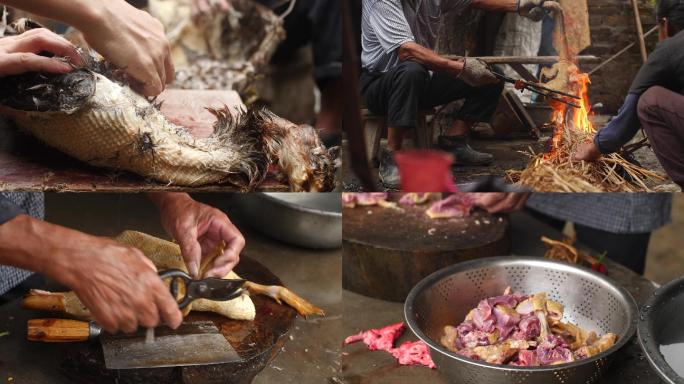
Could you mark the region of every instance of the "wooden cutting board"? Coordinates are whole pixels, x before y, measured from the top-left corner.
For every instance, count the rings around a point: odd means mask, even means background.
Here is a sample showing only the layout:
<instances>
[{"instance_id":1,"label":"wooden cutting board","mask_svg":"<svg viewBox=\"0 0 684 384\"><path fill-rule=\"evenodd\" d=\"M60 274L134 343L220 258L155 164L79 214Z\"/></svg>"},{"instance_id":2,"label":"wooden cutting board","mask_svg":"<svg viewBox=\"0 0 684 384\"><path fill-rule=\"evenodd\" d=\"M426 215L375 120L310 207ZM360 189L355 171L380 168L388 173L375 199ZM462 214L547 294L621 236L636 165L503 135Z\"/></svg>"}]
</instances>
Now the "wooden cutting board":
<instances>
[{"instance_id":1,"label":"wooden cutting board","mask_svg":"<svg viewBox=\"0 0 684 384\"><path fill-rule=\"evenodd\" d=\"M100 342L65 345L63 350L65 356L60 368L69 378L79 383L116 383L120 384L137 383L186 383L199 384L230 383L241 384L250 383L254 378L281 350L297 314L293 308L278 304L270 298L261 295L252 297L256 307L256 317L254 321L243 321L233 320L211 313L191 313L188 317L188 321L205 320L213 321L243 360L242 362L213 365L144 369L120 370L106 370ZM241 260L235 270L241 277L257 283L271 285L282 285L281 281L264 266L256 261L245 256L241 256Z\"/></svg>"},{"instance_id":2,"label":"wooden cutting board","mask_svg":"<svg viewBox=\"0 0 684 384\"><path fill-rule=\"evenodd\" d=\"M477 209L470 217L434 220L425 215L428 204L415 207L403 207L403 211L378 207L343 208L343 288L371 297L392 301L404 301L412 287L425 277L438 270L458 262L478 258L508 254L510 250L509 223L507 217L492 215Z\"/></svg>"}]
</instances>

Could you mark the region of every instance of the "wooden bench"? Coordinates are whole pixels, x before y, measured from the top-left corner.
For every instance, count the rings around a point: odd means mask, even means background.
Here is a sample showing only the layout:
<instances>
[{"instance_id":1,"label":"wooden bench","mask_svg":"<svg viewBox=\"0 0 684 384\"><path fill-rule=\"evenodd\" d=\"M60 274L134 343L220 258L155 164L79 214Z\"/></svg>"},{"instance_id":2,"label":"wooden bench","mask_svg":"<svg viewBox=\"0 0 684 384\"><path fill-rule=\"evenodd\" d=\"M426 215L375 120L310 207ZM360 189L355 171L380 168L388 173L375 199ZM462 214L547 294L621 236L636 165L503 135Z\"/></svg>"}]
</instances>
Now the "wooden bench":
<instances>
[{"instance_id":1,"label":"wooden bench","mask_svg":"<svg viewBox=\"0 0 684 384\"><path fill-rule=\"evenodd\" d=\"M380 146L381 139L387 135L387 116L374 114L367 109L362 109L362 125L364 132L366 144L366 149L368 158L373 164L377 165L379 160ZM427 120L429 116L434 115L435 109L419 110L419 117L418 126L413 130L415 146L421 149L430 149L432 145L433 131L432 126Z\"/></svg>"}]
</instances>

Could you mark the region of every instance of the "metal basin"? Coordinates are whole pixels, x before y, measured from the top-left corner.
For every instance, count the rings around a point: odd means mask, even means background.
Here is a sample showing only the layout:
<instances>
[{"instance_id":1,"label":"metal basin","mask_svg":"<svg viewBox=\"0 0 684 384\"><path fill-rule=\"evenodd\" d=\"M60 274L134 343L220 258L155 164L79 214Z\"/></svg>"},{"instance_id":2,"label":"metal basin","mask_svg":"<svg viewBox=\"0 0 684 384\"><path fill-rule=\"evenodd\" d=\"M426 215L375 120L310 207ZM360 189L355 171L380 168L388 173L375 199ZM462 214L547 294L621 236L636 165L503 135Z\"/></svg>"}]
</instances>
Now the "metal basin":
<instances>
[{"instance_id":1,"label":"metal basin","mask_svg":"<svg viewBox=\"0 0 684 384\"><path fill-rule=\"evenodd\" d=\"M405 318L410 329L430 347L431 355L439 371L455 383L478 384L517 384L530 383L557 384L591 383L597 382L612 360L612 354L623 346L633 335L636 329L637 306L630 294L611 279L585 268L536 257L519 257L509 256L481 259L460 263L433 273L414 287L407 298L405 305ZM447 350L439 342L444 325L456 325L462 322L469 310L475 307L481 299L501 294L507 286L526 295L545 291L549 297L563 304L565 308L563 319L600 334L612 332L619 336L615 346L600 354L577 362L547 367L517 367L491 364L463 357Z\"/></svg>"},{"instance_id":2,"label":"metal basin","mask_svg":"<svg viewBox=\"0 0 684 384\"><path fill-rule=\"evenodd\" d=\"M641 309L639 316L638 331L639 342L648 360L657 372L667 383L678 384L684 384L684 276L657 289Z\"/></svg>"},{"instance_id":3,"label":"metal basin","mask_svg":"<svg viewBox=\"0 0 684 384\"><path fill-rule=\"evenodd\" d=\"M243 195L239 207L243 217L247 220L252 227L269 236L287 243L308 248L321 249L331 249L341 247L342 230L342 211L340 193L251 193Z\"/></svg>"}]
</instances>

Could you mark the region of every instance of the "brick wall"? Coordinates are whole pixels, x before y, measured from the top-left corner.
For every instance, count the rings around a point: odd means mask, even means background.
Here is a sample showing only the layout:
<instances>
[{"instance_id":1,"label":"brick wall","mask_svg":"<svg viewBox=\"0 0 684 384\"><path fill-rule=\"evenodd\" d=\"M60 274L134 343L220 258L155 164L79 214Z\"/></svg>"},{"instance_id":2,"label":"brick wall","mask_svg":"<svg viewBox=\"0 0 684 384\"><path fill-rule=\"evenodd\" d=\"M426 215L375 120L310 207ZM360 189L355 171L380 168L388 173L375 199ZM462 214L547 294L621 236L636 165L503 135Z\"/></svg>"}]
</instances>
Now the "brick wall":
<instances>
[{"instance_id":1,"label":"brick wall","mask_svg":"<svg viewBox=\"0 0 684 384\"><path fill-rule=\"evenodd\" d=\"M596 56L606 59L638 39L630 0L588 0L590 18L592 45L582 53ZM639 48L635 46L627 52L595 73L592 77L592 85L590 91L590 96L593 103L602 102L606 107L605 112L614 114L621 105L634 77L642 64ZM651 0L638 0L644 33L655 26L654 6ZM657 32L647 38L647 48L649 52L654 48L657 41ZM595 65L585 65L581 70L590 71Z\"/></svg>"}]
</instances>

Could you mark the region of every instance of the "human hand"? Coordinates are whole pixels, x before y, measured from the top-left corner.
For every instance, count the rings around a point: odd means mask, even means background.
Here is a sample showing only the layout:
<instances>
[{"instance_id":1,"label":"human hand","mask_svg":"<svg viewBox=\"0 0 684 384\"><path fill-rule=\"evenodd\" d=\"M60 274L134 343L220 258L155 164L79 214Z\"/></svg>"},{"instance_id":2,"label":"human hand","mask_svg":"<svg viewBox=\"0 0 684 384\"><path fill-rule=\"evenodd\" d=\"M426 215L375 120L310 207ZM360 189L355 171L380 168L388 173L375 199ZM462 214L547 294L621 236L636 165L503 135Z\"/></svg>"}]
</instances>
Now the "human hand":
<instances>
[{"instance_id":1,"label":"human hand","mask_svg":"<svg viewBox=\"0 0 684 384\"><path fill-rule=\"evenodd\" d=\"M146 96L156 96L165 88L165 84L172 82L174 78L174 69L170 53L170 46L165 34L163 24L146 12L135 8L122 0L99 1L93 11L97 16L86 20L75 26L82 32L87 43L108 61L117 67L123 69L131 82L131 86L137 91Z\"/></svg>"},{"instance_id":2,"label":"human hand","mask_svg":"<svg viewBox=\"0 0 684 384\"><path fill-rule=\"evenodd\" d=\"M194 277L223 277L231 271L238 263L240 254L245 244L245 239L239 231L230 221L226 214L219 210L194 200L188 195L184 193L162 193L160 194L150 194L150 197L160 210L162 225L167 232L179 243L183 257L190 273ZM226 246L222 254L216 257L204 276L198 276L199 270L203 257L206 257L220 245L225 240Z\"/></svg>"},{"instance_id":3,"label":"human hand","mask_svg":"<svg viewBox=\"0 0 684 384\"><path fill-rule=\"evenodd\" d=\"M485 62L479 59L471 58L464 58L464 66L459 78L469 85L475 87L498 83L500 81L489 68Z\"/></svg>"},{"instance_id":4,"label":"human hand","mask_svg":"<svg viewBox=\"0 0 684 384\"><path fill-rule=\"evenodd\" d=\"M66 73L73 69L72 65L82 65L83 61L76 49L71 43L62 37L44 28L38 28L29 30L19 35L0 38L0 77L31 72ZM40 55L41 52L50 52L57 57L48 57ZM59 59L65 57L67 61Z\"/></svg>"},{"instance_id":5,"label":"human hand","mask_svg":"<svg viewBox=\"0 0 684 384\"><path fill-rule=\"evenodd\" d=\"M521 210L525 205L526 202L529 197L529 193L475 193L475 205L484 209L491 213L509 213Z\"/></svg>"},{"instance_id":6,"label":"human hand","mask_svg":"<svg viewBox=\"0 0 684 384\"><path fill-rule=\"evenodd\" d=\"M26 225L20 220L33 220L28 226L40 226L38 239L23 238L16 241L30 241L43 245L31 254L33 258L50 260L40 268L34 268L45 273L73 290L95 319L107 332L114 333L120 330L128 333L136 331L138 326L155 327L162 323L176 329L182 322L182 315L176 302L159 276L153 263L138 249L120 244L110 239L92 236L73 230L26 217L19 218L18 225Z\"/></svg>"},{"instance_id":7,"label":"human hand","mask_svg":"<svg viewBox=\"0 0 684 384\"><path fill-rule=\"evenodd\" d=\"M191 13L193 21L198 24L207 19L211 17L214 11L222 11L224 12L229 10L230 6L227 0L191 0Z\"/></svg>"},{"instance_id":8,"label":"human hand","mask_svg":"<svg viewBox=\"0 0 684 384\"><path fill-rule=\"evenodd\" d=\"M602 155L596 145L593 141L585 141L578 146L573 154L573 159L578 161L582 160L586 161L593 162L597 161Z\"/></svg>"},{"instance_id":9,"label":"human hand","mask_svg":"<svg viewBox=\"0 0 684 384\"><path fill-rule=\"evenodd\" d=\"M546 13L545 9L543 8L544 4L547 0L519 0L518 7L518 12L521 16L526 17L534 21L541 21Z\"/></svg>"}]
</instances>

